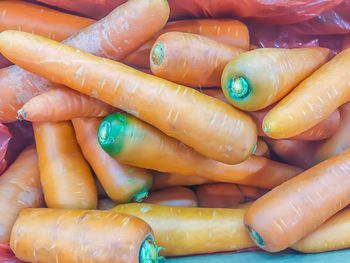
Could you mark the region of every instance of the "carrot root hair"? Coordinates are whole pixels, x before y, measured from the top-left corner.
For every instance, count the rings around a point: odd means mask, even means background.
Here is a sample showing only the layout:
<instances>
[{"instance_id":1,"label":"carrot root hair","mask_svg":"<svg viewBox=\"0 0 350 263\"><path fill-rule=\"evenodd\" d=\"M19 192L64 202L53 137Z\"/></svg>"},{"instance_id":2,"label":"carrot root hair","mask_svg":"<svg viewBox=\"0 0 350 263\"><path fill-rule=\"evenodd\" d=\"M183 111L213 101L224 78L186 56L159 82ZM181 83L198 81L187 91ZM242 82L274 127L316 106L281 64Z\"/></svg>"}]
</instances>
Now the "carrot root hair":
<instances>
[{"instance_id":1,"label":"carrot root hair","mask_svg":"<svg viewBox=\"0 0 350 263\"><path fill-rule=\"evenodd\" d=\"M250 85L248 81L245 77L238 75L233 75L232 77L228 79L227 85L227 89L231 99L236 100L241 100L247 98L251 93L251 89Z\"/></svg>"}]
</instances>

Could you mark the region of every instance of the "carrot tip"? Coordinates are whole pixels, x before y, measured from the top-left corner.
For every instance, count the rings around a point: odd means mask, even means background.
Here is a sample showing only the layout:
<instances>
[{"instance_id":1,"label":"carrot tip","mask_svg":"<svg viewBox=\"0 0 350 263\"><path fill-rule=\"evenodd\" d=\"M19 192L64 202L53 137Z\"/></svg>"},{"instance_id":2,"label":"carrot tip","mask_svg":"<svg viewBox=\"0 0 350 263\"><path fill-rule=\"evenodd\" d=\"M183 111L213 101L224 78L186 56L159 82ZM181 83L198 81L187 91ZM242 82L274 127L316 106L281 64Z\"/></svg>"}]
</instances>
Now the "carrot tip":
<instances>
[{"instance_id":1,"label":"carrot tip","mask_svg":"<svg viewBox=\"0 0 350 263\"><path fill-rule=\"evenodd\" d=\"M264 247L264 242L260 235L251 227L248 224L247 228L248 232L249 235L256 244L260 247Z\"/></svg>"},{"instance_id":2,"label":"carrot tip","mask_svg":"<svg viewBox=\"0 0 350 263\"><path fill-rule=\"evenodd\" d=\"M158 256L159 251L162 249L155 244L153 236L154 235L148 234L141 245L139 255L139 262L142 263L158 263L162 261L163 261L164 257L162 257Z\"/></svg>"},{"instance_id":3,"label":"carrot tip","mask_svg":"<svg viewBox=\"0 0 350 263\"><path fill-rule=\"evenodd\" d=\"M151 54L151 60L153 64L158 65L162 64L162 63L164 59L164 53L165 55L164 48L165 50L164 45L162 42L157 42L152 49Z\"/></svg>"},{"instance_id":4,"label":"carrot tip","mask_svg":"<svg viewBox=\"0 0 350 263\"><path fill-rule=\"evenodd\" d=\"M241 76L233 75L232 77L228 79L227 84L227 89L231 99L236 100L241 100L247 97L251 94L251 89L247 79L245 77Z\"/></svg>"}]
</instances>

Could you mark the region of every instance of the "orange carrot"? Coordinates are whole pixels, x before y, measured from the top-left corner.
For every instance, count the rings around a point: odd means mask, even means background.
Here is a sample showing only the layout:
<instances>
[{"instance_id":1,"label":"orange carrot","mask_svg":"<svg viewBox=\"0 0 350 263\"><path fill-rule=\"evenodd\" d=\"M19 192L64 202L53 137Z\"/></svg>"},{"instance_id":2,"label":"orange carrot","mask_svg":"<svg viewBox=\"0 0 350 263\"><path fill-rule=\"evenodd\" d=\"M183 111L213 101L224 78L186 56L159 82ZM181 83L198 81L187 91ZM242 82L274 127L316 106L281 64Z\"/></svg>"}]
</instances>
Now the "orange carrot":
<instances>
[{"instance_id":1,"label":"orange carrot","mask_svg":"<svg viewBox=\"0 0 350 263\"><path fill-rule=\"evenodd\" d=\"M29 147L21 153L17 159L0 178L0 210L1 214L0 219L0 243L9 243L11 230L20 211L25 208L36 207L42 207L44 204L44 200L41 188L37 155L36 151L34 147Z\"/></svg>"},{"instance_id":2,"label":"orange carrot","mask_svg":"<svg viewBox=\"0 0 350 263\"><path fill-rule=\"evenodd\" d=\"M350 203L350 179L349 175L350 171L350 151L347 151L313 167L296 177L286 182L275 188L253 203L245 215L245 223L251 236L257 245L266 250L272 252L280 251L294 244L299 240L317 228L329 218Z\"/></svg>"},{"instance_id":3,"label":"orange carrot","mask_svg":"<svg viewBox=\"0 0 350 263\"><path fill-rule=\"evenodd\" d=\"M257 145L256 149L254 153L255 156L262 156L268 158L270 158L270 152L268 146L266 142L260 139L259 139L257 143Z\"/></svg>"},{"instance_id":4,"label":"orange carrot","mask_svg":"<svg viewBox=\"0 0 350 263\"><path fill-rule=\"evenodd\" d=\"M103 149L114 158L123 163L164 172L175 173L191 176L202 176L214 181L235 183L255 186L265 188L272 188L300 173L301 169L295 167L272 161L263 157L251 156L248 160L236 165L230 165L219 162L204 156L175 139L170 137L148 124L143 122L132 116L124 113L116 113L106 117L99 127L99 142Z\"/></svg>"},{"instance_id":5,"label":"orange carrot","mask_svg":"<svg viewBox=\"0 0 350 263\"><path fill-rule=\"evenodd\" d=\"M137 168L127 165L121 164L117 161L109 156L100 146L97 138L98 128L102 120L98 118L87 118L83 119L74 119L73 123L76 134L77 140L82 150L84 156L91 166L106 192L109 197L114 201L118 203L128 202L132 200L141 201L147 194L148 190L152 184L153 177L150 171L145 169Z\"/></svg>"},{"instance_id":6,"label":"orange carrot","mask_svg":"<svg viewBox=\"0 0 350 263\"><path fill-rule=\"evenodd\" d=\"M164 249L160 251L160 255L169 256L174 256L231 251L244 248L253 247L254 243L250 238L244 226L243 220L246 210L242 209L227 209L197 208L181 207L131 203L116 206L112 211L133 215L142 219L150 225L153 229L156 243Z\"/></svg>"},{"instance_id":7,"label":"orange carrot","mask_svg":"<svg viewBox=\"0 0 350 263\"><path fill-rule=\"evenodd\" d=\"M309 77L301 83L288 95L279 102L265 117L263 123L264 132L269 136L276 139L292 137L307 130L328 117L333 111L346 102L350 100L350 91L348 78L350 71L346 70L350 67L350 48L341 52L315 72Z\"/></svg>"},{"instance_id":8,"label":"orange carrot","mask_svg":"<svg viewBox=\"0 0 350 263\"><path fill-rule=\"evenodd\" d=\"M96 187L88 164L85 160L78 145L73 128L70 122L59 122L51 123L39 122L33 124L36 143L38 152L41 182L46 202L49 208L88 208L86 209L96 208L97 204L97 196Z\"/></svg>"},{"instance_id":9,"label":"orange carrot","mask_svg":"<svg viewBox=\"0 0 350 263\"><path fill-rule=\"evenodd\" d=\"M79 32L64 41L65 44L70 45L98 56L110 58L116 60L121 60L148 40L163 27L168 18L169 12L169 7L166 1L162 0L156 0L152 1L144 0L132 0L116 8L107 16L103 19L83 29ZM48 90L57 85L44 78L35 75L24 70L17 66L12 66L0 70L0 121L5 122L11 122L16 120L17 112L23 105L33 97Z\"/></svg>"},{"instance_id":10,"label":"orange carrot","mask_svg":"<svg viewBox=\"0 0 350 263\"><path fill-rule=\"evenodd\" d=\"M105 199L100 199L98 202L98 210L109 210L116 206L117 204L117 203L108 198L103 198Z\"/></svg>"},{"instance_id":11,"label":"orange carrot","mask_svg":"<svg viewBox=\"0 0 350 263\"><path fill-rule=\"evenodd\" d=\"M331 53L329 49L316 47L311 47L307 48L286 49L276 48L262 48L243 53L235 58L227 64L222 74L221 84L224 94L231 104L243 110L254 111L262 109L281 99L289 92L300 82L306 78L329 59Z\"/></svg>"},{"instance_id":12,"label":"orange carrot","mask_svg":"<svg viewBox=\"0 0 350 263\"><path fill-rule=\"evenodd\" d=\"M224 43L219 42L203 36L193 34L178 32L169 32L159 36L156 41L151 51L150 58L151 69L153 74L159 77L181 84L190 86L211 87L220 87L222 71L228 62L245 51L244 50Z\"/></svg>"},{"instance_id":13,"label":"orange carrot","mask_svg":"<svg viewBox=\"0 0 350 263\"><path fill-rule=\"evenodd\" d=\"M81 262L95 262L106 263L113 262L117 263L136 262L142 263L155 262L159 262L158 249L154 242L152 230L149 225L137 217L105 211L89 210L75 210L38 208L36 209L26 209L22 210L15 224L11 234L11 248L19 259L28 262L62 262L66 263Z\"/></svg>"},{"instance_id":14,"label":"orange carrot","mask_svg":"<svg viewBox=\"0 0 350 263\"><path fill-rule=\"evenodd\" d=\"M175 186L188 186L197 185L205 183L212 182L207 178L206 178L198 176L190 176L178 174L161 173L159 174L154 176L154 182L152 188L153 190L162 189Z\"/></svg>"},{"instance_id":15,"label":"orange carrot","mask_svg":"<svg viewBox=\"0 0 350 263\"><path fill-rule=\"evenodd\" d=\"M74 118L89 117L103 117L119 110L103 102L68 88L62 87L60 88L54 88L29 100L18 112L18 118L34 122L38 122L61 121L70 120Z\"/></svg>"},{"instance_id":16,"label":"orange carrot","mask_svg":"<svg viewBox=\"0 0 350 263\"><path fill-rule=\"evenodd\" d=\"M85 52L49 39L23 32L13 31L5 31L0 34L0 51L11 60L20 66L33 72L70 87L88 95L91 95L116 107L127 111L158 128L167 134L180 140L205 155L219 161L231 164L242 162L250 156L256 144L257 139L255 124L247 114L237 110L225 103L207 96L193 89L178 85L156 77L141 72L117 62L94 56ZM69 59L68 64L62 58Z\"/></svg>"},{"instance_id":17,"label":"orange carrot","mask_svg":"<svg viewBox=\"0 0 350 263\"><path fill-rule=\"evenodd\" d=\"M177 186L179 187L174 187L151 192L148 197L146 197L143 201L143 203L150 203L154 204L174 206L187 207L198 207L198 204L196 196L193 191L188 188Z\"/></svg>"}]
</instances>

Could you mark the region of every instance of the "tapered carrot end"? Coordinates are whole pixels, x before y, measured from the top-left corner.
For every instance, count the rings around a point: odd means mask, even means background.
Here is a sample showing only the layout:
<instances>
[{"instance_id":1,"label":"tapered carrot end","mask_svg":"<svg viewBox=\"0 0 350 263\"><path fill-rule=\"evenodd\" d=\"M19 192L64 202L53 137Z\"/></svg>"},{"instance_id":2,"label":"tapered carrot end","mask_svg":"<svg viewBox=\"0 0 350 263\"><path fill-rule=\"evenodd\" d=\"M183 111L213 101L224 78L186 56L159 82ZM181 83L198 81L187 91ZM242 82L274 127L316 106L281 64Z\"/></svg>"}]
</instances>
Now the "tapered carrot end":
<instances>
[{"instance_id":1,"label":"tapered carrot end","mask_svg":"<svg viewBox=\"0 0 350 263\"><path fill-rule=\"evenodd\" d=\"M233 75L232 77L228 79L226 88L231 99L234 100L241 100L247 98L251 93L251 88L249 84L247 79L245 77L237 75Z\"/></svg>"},{"instance_id":2,"label":"tapered carrot end","mask_svg":"<svg viewBox=\"0 0 350 263\"><path fill-rule=\"evenodd\" d=\"M161 42L157 42L153 47L151 53L151 61L154 65L158 65L162 64L163 60L164 60L165 50L164 44Z\"/></svg>"},{"instance_id":3,"label":"tapered carrot end","mask_svg":"<svg viewBox=\"0 0 350 263\"><path fill-rule=\"evenodd\" d=\"M164 257L162 257L158 256L159 251L162 249L155 244L154 239L152 235L150 235L146 237L142 244L140 248L139 257L139 262L142 263L158 263L162 261L163 261Z\"/></svg>"},{"instance_id":4,"label":"tapered carrot end","mask_svg":"<svg viewBox=\"0 0 350 263\"><path fill-rule=\"evenodd\" d=\"M264 247L264 245L265 245L263 240L259 234L251 227L248 224L247 228L248 232L249 235L256 244L260 247Z\"/></svg>"}]
</instances>

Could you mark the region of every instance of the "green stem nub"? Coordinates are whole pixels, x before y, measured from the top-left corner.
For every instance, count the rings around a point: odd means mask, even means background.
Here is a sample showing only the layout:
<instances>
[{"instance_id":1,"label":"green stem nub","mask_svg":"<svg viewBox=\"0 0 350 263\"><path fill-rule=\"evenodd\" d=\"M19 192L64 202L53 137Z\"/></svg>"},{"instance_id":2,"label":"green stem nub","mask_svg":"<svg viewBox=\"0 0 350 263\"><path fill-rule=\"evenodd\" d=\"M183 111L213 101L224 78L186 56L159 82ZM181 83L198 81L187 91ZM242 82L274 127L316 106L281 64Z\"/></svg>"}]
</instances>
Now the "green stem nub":
<instances>
[{"instance_id":1,"label":"green stem nub","mask_svg":"<svg viewBox=\"0 0 350 263\"><path fill-rule=\"evenodd\" d=\"M142 202L143 199L148 196L148 191L145 189L142 190L133 196L131 200L137 202Z\"/></svg>"},{"instance_id":2,"label":"green stem nub","mask_svg":"<svg viewBox=\"0 0 350 263\"><path fill-rule=\"evenodd\" d=\"M251 92L251 89L249 84L246 78L242 76L237 75L233 75L229 80L228 78L227 87L230 97L234 100L240 100L245 98L249 96Z\"/></svg>"},{"instance_id":3,"label":"green stem nub","mask_svg":"<svg viewBox=\"0 0 350 263\"><path fill-rule=\"evenodd\" d=\"M252 227L248 226L247 227L247 228L249 235L256 244L260 247L264 247L265 244L264 243L263 239L261 237Z\"/></svg>"},{"instance_id":4,"label":"green stem nub","mask_svg":"<svg viewBox=\"0 0 350 263\"><path fill-rule=\"evenodd\" d=\"M157 42L154 46L151 52L151 59L153 64L158 65L162 64L162 63L164 59L165 52L164 51L165 48L163 43L161 42Z\"/></svg>"},{"instance_id":5,"label":"green stem nub","mask_svg":"<svg viewBox=\"0 0 350 263\"><path fill-rule=\"evenodd\" d=\"M145 239L141 245L141 246L139 254L139 263L158 263L164 260L164 257L162 257L158 256L159 251L162 249L155 244L153 236L150 233Z\"/></svg>"}]
</instances>

